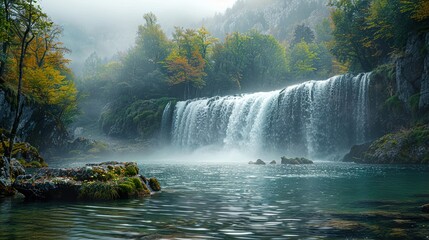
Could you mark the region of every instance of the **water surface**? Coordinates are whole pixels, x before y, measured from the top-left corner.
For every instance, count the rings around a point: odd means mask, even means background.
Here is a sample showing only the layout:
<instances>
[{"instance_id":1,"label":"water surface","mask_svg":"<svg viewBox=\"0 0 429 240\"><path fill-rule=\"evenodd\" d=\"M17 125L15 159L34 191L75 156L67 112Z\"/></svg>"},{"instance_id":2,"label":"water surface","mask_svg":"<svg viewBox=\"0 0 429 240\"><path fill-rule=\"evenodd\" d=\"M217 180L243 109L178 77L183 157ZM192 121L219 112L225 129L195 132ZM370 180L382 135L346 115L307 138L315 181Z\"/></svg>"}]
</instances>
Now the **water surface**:
<instances>
[{"instance_id":1,"label":"water surface","mask_svg":"<svg viewBox=\"0 0 429 240\"><path fill-rule=\"evenodd\" d=\"M313 165L303 166L269 165L265 166L250 165L243 163L224 163L168 164L146 163L140 166L142 174L148 177L155 176L159 179L163 188L163 192L146 199L105 202L69 202L29 203L19 199L9 199L0 201L0 239L116 239L198 238L203 239L223 239L227 238L248 239L266 238L279 239L307 239L382 238L389 239L395 236L404 236L414 239L429 239L429 216L421 214L418 206L424 203L429 203L429 168L420 166L361 165L331 162L317 162Z\"/></svg>"}]
</instances>

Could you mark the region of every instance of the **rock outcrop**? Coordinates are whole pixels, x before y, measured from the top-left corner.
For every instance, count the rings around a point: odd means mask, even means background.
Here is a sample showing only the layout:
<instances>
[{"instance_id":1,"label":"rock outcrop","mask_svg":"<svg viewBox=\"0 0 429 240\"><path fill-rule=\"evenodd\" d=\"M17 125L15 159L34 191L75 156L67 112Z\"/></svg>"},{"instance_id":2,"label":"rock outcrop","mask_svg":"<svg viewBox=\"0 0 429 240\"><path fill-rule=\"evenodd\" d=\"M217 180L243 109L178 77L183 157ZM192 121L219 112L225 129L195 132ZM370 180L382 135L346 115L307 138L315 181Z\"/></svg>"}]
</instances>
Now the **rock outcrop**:
<instances>
[{"instance_id":1,"label":"rock outcrop","mask_svg":"<svg viewBox=\"0 0 429 240\"><path fill-rule=\"evenodd\" d=\"M416 104L416 106L412 106L421 109L429 107L429 54L427 49L429 49L429 33L423 33L415 35L411 35L408 39L404 55L396 60L396 72L397 94L400 100L406 103ZM415 101L411 101L412 96L413 97L418 99Z\"/></svg>"},{"instance_id":2,"label":"rock outcrop","mask_svg":"<svg viewBox=\"0 0 429 240\"><path fill-rule=\"evenodd\" d=\"M54 118L50 115L40 106L35 103L28 100L24 100L25 102L23 112L19 126L17 135L20 142L28 142L40 149L57 148L63 146L68 139L68 134L66 130L56 122ZM12 106L13 99L11 93L10 93L0 87L0 124L1 128L10 129L11 126L14 119L14 112Z\"/></svg>"},{"instance_id":3,"label":"rock outcrop","mask_svg":"<svg viewBox=\"0 0 429 240\"><path fill-rule=\"evenodd\" d=\"M45 161L37 149L30 144L26 142L19 142L14 144L12 152L12 159L20 163L23 167L30 168L34 168L47 167L47 165ZM0 155L4 155L4 150L0 146ZM11 165L13 162L15 161L11 161ZM8 146L8 143L5 144Z\"/></svg>"},{"instance_id":4,"label":"rock outcrop","mask_svg":"<svg viewBox=\"0 0 429 240\"><path fill-rule=\"evenodd\" d=\"M126 162L106 162L98 164L88 164L84 167L80 168L62 169L42 169L32 175L31 174L18 176L13 185L16 190L24 195L28 200L111 200L150 196L152 192L160 191L161 187L155 178L148 179L138 174L139 170L136 163Z\"/></svg>"},{"instance_id":5,"label":"rock outcrop","mask_svg":"<svg viewBox=\"0 0 429 240\"><path fill-rule=\"evenodd\" d=\"M429 164L429 125L424 125L406 129L394 133L388 134L376 140L370 144L355 146L352 149L343 159L343 161L350 161L358 163L379 164L385 164L389 163L398 164Z\"/></svg>"}]
</instances>

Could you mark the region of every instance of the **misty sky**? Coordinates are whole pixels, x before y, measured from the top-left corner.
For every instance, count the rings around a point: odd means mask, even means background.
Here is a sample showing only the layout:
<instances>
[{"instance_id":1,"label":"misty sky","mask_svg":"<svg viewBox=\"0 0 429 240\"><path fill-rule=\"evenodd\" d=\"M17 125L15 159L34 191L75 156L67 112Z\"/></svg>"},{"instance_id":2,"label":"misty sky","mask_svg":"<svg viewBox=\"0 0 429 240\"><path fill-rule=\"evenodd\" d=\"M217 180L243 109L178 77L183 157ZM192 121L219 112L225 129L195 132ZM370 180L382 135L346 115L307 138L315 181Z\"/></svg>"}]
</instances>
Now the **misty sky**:
<instances>
[{"instance_id":1,"label":"misty sky","mask_svg":"<svg viewBox=\"0 0 429 240\"><path fill-rule=\"evenodd\" d=\"M159 22L168 35L170 35L174 26L180 26L189 27L194 25L199 22L204 18L210 17L217 13L223 13L227 8L231 7L236 0L41 0L40 3L43 9L52 19L56 23L64 27L64 35L62 40L68 48L73 51L69 57L75 62L72 67L79 68L80 63L95 50L99 56L105 57L109 57L119 51L125 51L133 44L137 30L137 26L144 23L143 14L149 12L153 12L158 18Z\"/></svg>"}]
</instances>

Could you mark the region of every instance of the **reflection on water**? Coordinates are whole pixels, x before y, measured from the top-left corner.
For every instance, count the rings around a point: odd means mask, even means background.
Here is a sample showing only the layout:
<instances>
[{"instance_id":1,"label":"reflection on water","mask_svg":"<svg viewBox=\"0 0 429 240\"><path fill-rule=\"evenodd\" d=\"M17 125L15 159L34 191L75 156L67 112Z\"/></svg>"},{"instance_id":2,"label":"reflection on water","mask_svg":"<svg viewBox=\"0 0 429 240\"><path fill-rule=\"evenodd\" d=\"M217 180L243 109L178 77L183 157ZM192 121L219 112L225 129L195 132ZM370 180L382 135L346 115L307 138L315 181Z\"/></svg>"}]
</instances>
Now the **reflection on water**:
<instances>
[{"instance_id":1,"label":"reflection on water","mask_svg":"<svg viewBox=\"0 0 429 240\"><path fill-rule=\"evenodd\" d=\"M396 236L406 236L416 239L429 239L429 216L420 214L418 206L425 202L429 202L429 171L428 167L392 166L371 166L337 163L317 163L310 166L287 166L283 165L261 166L242 164L146 164L141 167L141 174L158 177L163 187L163 192L146 199L93 203L83 202L61 203L57 202L43 203L26 203L19 199L0 201L0 239L88 239L140 239L181 238L222 239L226 238L249 239L261 238L296 239L308 238L319 239L324 238L328 239L349 237L356 238L390 238Z\"/></svg>"}]
</instances>

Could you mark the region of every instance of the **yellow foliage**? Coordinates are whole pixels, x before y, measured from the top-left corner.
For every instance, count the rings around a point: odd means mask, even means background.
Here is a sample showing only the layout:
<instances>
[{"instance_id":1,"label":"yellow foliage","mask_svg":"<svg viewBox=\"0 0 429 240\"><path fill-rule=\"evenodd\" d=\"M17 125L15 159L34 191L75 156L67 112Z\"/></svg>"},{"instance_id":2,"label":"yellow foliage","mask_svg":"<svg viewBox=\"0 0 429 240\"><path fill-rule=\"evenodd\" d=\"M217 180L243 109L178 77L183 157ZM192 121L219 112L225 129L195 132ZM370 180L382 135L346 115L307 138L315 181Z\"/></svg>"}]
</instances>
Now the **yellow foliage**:
<instances>
[{"instance_id":1,"label":"yellow foliage","mask_svg":"<svg viewBox=\"0 0 429 240\"><path fill-rule=\"evenodd\" d=\"M43 105L55 106L57 110L51 113L61 119L70 112L72 112L76 109L77 97L77 90L73 82L69 77L72 71L67 66L70 61L64 57L64 53L67 49L61 48L61 42L47 41L40 37L31 43L25 57L23 72L22 90L25 95ZM10 62L8 66L6 81L13 86L17 86L19 54L19 49L12 48Z\"/></svg>"},{"instance_id":2,"label":"yellow foliage","mask_svg":"<svg viewBox=\"0 0 429 240\"><path fill-rule=\"evenodd\" d=\"M429 19L429 1L427 0L401 0L402 8L401 6L401 11L404 12L410 12L411 14L411 18L417 21L424 21Z\"/></svg>"}]
</instances>

